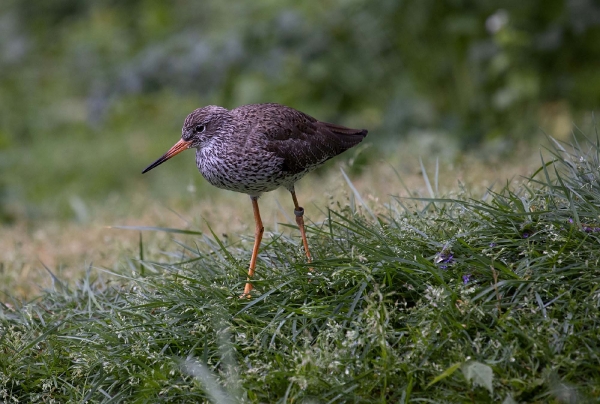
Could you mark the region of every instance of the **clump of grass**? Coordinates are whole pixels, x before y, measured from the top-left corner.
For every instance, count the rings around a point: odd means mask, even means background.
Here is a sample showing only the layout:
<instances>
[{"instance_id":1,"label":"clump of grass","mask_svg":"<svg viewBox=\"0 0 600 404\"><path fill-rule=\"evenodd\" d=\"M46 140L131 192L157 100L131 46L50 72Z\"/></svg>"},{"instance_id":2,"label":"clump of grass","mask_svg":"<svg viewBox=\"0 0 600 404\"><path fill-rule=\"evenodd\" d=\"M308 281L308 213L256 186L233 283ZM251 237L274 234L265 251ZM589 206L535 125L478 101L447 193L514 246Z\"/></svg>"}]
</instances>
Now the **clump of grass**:
<instances>
[{"instance_id":1,"label":"clump of grass","mask_svg":"<svg viewBox=\"0 0 600 404\"><path fill-rule=\"evenodd\" d=\"M478 200L463 190L453 198L392 199L381 216L353 203L329 211L326 220L309 228L314 261L310 272L298 239L273 233L261 250L255 285L256 291L250 300L237 298L243 287L250 251L201 232L177 241L168 265L136 259L125 265L121 281L94 279L90 275L72 289L63 284L36 300L11 307L3 304L0 328L0 399L9 402L91 401L96 402L296 402L309 399L321 402L406 402L414 400L445 402L581 402L600 398L599 318L600 150L598 142L586 141L585 148L577 142L568 147L555 143L551 151L553 161L544 163L536 175L517 188L509 185ZM427 187L435 197L435 186Z\"/></svg>"}]
</instances>

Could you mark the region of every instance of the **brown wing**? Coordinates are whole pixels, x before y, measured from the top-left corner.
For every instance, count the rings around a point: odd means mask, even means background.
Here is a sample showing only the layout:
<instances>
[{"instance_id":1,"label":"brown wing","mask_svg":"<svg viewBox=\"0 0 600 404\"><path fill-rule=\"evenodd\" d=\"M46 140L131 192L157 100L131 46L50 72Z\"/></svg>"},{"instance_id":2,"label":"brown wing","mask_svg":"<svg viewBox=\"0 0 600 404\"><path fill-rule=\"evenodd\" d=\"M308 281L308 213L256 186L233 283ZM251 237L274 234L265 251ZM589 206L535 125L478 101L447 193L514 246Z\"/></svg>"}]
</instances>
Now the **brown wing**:
<instances>
[{"instance_id":1,"label":"brown wing","mask_svg":"<svg viewBox=\"0 0 600 404\"><path fill-rule=\"evenodd\" d=\"M319 121L306 114L291 108L276 104L260 104L261 110L261 117L254 130L264 135L265 143L265 149L283 159L282 170L291 174L299 173L322 163L331 158L360 143L367 134L367 130L352 129L339 125Z\"/></svg>"}]
</instances>

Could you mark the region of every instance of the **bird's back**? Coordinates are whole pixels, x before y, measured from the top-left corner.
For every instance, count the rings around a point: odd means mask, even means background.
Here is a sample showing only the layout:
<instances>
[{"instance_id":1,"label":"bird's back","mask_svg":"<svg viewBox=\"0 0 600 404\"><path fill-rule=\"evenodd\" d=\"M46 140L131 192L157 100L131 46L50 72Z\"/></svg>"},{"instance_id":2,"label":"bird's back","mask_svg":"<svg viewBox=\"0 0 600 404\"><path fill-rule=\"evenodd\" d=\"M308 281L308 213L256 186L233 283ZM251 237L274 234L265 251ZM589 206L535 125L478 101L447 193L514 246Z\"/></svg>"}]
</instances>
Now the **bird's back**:
<instances>
[{"instance_id":1,"label":"bird's back","mask_svg":"<svg viewBox=\"0 0 600 404\"><path fill-rule=\"evenodd\" d=\"M292 176L308 172L329 159L360 143L367 134L367 130L352 129L343 126L320 121L298 110L278 104L253 104L241 106L231 111L236 120L246 127L239 129L250 137L253 143L260 144L260 148L282 160L281 171L287 175Z\"/></svg>"}]
</instances>

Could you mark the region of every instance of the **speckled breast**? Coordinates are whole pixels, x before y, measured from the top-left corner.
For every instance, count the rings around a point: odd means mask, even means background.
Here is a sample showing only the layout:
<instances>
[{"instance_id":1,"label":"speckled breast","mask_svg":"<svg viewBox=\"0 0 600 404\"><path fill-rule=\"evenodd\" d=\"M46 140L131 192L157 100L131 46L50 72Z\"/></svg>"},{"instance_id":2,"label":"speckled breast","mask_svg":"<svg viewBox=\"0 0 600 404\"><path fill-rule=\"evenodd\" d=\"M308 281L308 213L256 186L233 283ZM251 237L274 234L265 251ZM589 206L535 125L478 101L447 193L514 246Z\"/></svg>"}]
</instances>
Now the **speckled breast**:
<instances>
[{"instance_id":1,"label":"speckled breast","mask_svg":"<svg viewBox=\"0 0 600 404\"><path fill-rule=\"evenodd\" d=\"M271 191L283 186L289 188L310 170L292 175L282 170L283 159L271 153L263 151L257 153L250 150L240 153L230 152L226 153L216 150L199 149L196 153L196 162L200 172L209 183L220 188L257 196L262 193Z\"/></svg>"}]
</instances>

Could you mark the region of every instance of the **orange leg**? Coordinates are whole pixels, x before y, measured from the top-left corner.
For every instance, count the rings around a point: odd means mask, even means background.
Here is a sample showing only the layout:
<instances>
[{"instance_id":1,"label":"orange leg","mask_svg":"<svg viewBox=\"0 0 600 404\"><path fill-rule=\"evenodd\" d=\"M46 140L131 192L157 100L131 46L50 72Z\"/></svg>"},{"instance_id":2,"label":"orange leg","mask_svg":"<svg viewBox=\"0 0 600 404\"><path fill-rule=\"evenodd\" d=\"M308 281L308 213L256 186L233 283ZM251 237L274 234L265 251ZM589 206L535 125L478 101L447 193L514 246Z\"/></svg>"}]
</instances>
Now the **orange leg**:
<instances>
[{"instance_id":1,"label":"orange leg","mask_svg":"<svg viewBox=\"0 0 600 404\"><path fill-rule=\"evenodd\" d=\"M304 210L302 207L300 207L293 187L290 191L292 196L295 208L294 212L296 217L296 221L298 226L301 233L303 244L308 261L308 262L312 262L312 257L308 245L303 218Z\"/></svg>"},{"instance_id":2,"label":"orange leg","mask_svg":"<svg viewBox=\"0 0 600 404\"><path fill-rule=\"evenodd\" d=\"M253 285L249 282L250 278L254 275L258 253L264 231L264 229L260 215L258 203L258 197L251 196L253 208L255 223L255 240L251 258L250 265L248 273L248 281L245 286L244 293L239 297L243 298L245 297L250 298L250 292L253 288Z\"/></svg>"}]
</instances>

